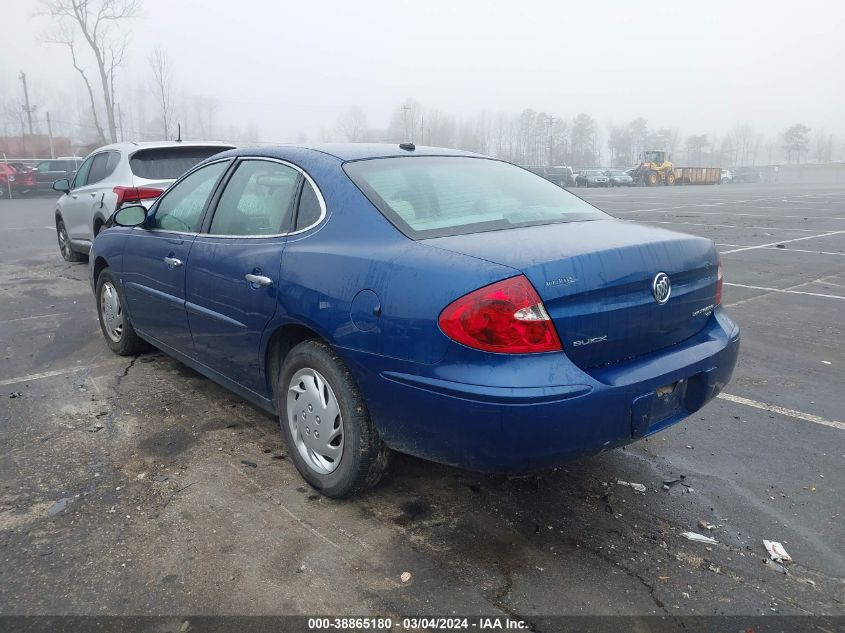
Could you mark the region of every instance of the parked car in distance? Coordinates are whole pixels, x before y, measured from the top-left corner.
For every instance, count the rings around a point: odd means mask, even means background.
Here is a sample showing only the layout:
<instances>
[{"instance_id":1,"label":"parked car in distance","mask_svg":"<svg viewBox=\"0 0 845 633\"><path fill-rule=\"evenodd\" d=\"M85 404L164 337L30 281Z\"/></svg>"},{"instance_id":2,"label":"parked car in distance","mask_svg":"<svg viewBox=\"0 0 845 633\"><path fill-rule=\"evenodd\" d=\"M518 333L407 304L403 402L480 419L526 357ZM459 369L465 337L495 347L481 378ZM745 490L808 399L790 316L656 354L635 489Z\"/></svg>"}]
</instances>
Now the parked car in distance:
<instances>
[{"instance_id":1,"label":"parked car in distance","mask_svg":"<svg viewBox=\"0 0 845 633\"><path fill-rule=\"evenodd\" d=\"M568 166L552 166L547 168L546 179L556 184L561 187L570 187L575 185L575 177L572 168Z\"/></svg>"},{"instance_id":2,"label":"parked car in distance","mask_svg":"<svg viewBox=\"0 0 845 633\"><path fill-rule=\"evenodd\" d=\"M643 438L685 418L716 396L730 379L738 354L739 329L722 308L722 272L714 244L708 239L614 219L571 193L519 167L475 154L413 145L342 144L234 150L212 157L183 176L149 207L126 205L111 218L116 226L98 235L91 251L90 277L105 343L118 355L136 354L149 343L280 418L291 459L305 479L328 496L343 497L375 483L385 469L391 449L452 465L490 472L517 472L541 469Z\"/></svg>"},{"instance_id":3,"label":"parked car in distance","mask_svg":"<svg viewBox=\"0 0 845 633\"><path fill-rule=\"evenodd\" d=\"M629 186L633 184L633 179L626 171L618 169L605 170L605 174L608 178L608 182L609 186Z\"/></svg>"},{"instance_id":4,"label":"parked car in distance","mask_svg":"<svg viewBox=\"0 0 845 633\"><path fill-rule=\"evenodd\" d=\"M609 179L604 170L598 169L588 169L579 171L575 178L575 187L606 187L609 183Z\"/></svg>"},{"instance_id":5,"label":"parked car in distance","mask_svg":"<svg viewBox=\"0 0 845 633\"><path fill-rule=\"evenodd\" d=\"M214 142L144 142L111 144L97 149L84 160L72 180L62 179L53 184L53 188L63 194L56 203L55 218L58 242L63 258L68 261L79 261L87 254L94 238L102 229L114 211L125 203L139 203L148 207L175 180L198 163L217 153L234 148L229 144Z\"/></svg>"},{"instance_id":6,"label":"parked car in distance","mask_svg":"<svg viewBox=\"0 0 845 633\"><path fill-rule=\"evenodd\" d=\"M38 193L53 193L53 183L58 180L65 179L72 180L83 159L79 157L63 157L65 158L52 159L43 161L37 164L35 168L36 174L36 187Z\"/></svg>"},{"instance_id":7,"label":"parked car in distance","mask_svg":"<svg viewBox=\"0 0 845 633\"><path fill-rule=\"evenodd\" d=\"M0 198L10 197L14 197L16 189L16 183L17 171L11 166L5 163L0 162Z\"/></svg>"},{"instance_id":8,"label":"parked car in distance","mask_svg":"<svg viewBox=\"0 0 845 633\"><path fill-rule=\"evenodd\" d=\"M721 175L720 180L721 184L730 184L734 182L732 171L727 169L721 169Z\"/></svg>"},{"instance_id":9,"label":"parked car in distance","mask_svg":"<svg viewBox=\"0 0 845 633\"><path fill-rule=\"evenodd\" d=\"M523 166L523 168L554 183L561 187L567 187L574 186L575 182L575 176L571 167L565 166Z\"/></svg>"},{"instance_id":10,"label":"parked car in distance","mask_svg":"<svg viewBox=\"0 0 845 633\"><path fill-rule=\"evenodd\" d=\"M759 169L752 167L740 167L732 170L732 182L737 183L756 183L762 181L762 175Z\"/></svg>"}]
</instances>

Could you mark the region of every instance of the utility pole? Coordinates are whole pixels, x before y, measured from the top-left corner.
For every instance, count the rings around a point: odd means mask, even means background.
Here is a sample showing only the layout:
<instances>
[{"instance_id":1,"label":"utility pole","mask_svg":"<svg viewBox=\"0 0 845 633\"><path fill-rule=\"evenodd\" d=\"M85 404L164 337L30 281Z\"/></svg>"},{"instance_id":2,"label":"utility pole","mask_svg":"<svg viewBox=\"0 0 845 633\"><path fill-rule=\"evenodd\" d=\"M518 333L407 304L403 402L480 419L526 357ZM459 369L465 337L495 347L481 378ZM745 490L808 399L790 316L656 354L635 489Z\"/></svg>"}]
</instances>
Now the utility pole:
<instances>
[{"instance_id":1,"label":"utility pole","mask_svg":"<svg viewBox=\"0 0 845 633\"><path fill-rule=\"evenodd\" d=\"M23 86L25 100L25 104L23 108L27 115L28 119L29 136L33 136L32 114L36 108L30 106L26 76L25 72L20 72L19 78L22 82Z\"/></svg>"},{"instance_id":2,"label":"utility pole","mask_svg":"<svg viewBox=\"0 0 845 633\"><path fill-rule=\"evenodd\" d=\"M53 140L50 113L46 111L46 119L48 134L50 153L50 159L55 158Z\"/></svg>"}]
</instances>

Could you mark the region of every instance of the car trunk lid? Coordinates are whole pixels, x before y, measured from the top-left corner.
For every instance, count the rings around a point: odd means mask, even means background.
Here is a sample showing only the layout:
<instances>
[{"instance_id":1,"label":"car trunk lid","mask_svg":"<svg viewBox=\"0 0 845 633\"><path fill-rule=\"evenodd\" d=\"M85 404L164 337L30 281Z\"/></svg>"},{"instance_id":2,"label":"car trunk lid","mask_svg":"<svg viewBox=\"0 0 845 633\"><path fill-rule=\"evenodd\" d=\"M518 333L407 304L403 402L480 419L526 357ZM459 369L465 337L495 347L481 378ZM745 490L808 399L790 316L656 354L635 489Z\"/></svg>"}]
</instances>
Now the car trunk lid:
<instances>
[{"instance_id":1,"label":"car trunk lid","mask_svg":"<svg viewBox=\"0 0 845 633\"><path fill-rule=\"evenodd\" d=\"M423 243L508 266L525 274L540 295L570 359L584 369L622 361L674 345L694 335L703 328L714 308L717 268L716 255L711 240L618 220L598 220L554 224L429 239ZM652 284L659 273L665 273L671 281L671 292L668 301L661 305L655 298Z\"/></svg>"}]
</instances>

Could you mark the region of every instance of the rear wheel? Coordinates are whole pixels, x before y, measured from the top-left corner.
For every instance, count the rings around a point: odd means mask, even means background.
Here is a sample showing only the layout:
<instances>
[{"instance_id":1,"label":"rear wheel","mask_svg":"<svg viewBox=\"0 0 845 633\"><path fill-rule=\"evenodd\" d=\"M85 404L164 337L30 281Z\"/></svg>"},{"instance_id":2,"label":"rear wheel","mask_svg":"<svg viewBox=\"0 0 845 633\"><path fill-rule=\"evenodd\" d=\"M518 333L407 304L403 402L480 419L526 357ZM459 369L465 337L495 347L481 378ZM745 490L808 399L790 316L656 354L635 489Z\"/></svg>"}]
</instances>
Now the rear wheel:
<instances>
[{"instance_id":1,"label":"rear wheel","mask_svg":"<svg viewBox=\"0 0 845 633\"><path fill-rule=\"evenodd\" d=\"M370 418L364 401L349 371L334 351L322 341L308 340L294 347L287 356L281 369L276 394L281 427L295 465L305 480L327 496L335 498L346 497L378 483L388 463L389 450L383 442Z\"/></svg>"},{"instance_id":2,"label":"rear wheel","mask_svg":"<svg viewBox=\"0 0 845 633\"><path fill-rule=\"evenodd\" d=\"M667 186L671 186L675 184L675 177L674 173L670 172L671 173L667 173L665 183Z\"/></svg>"},{"instance_id":3,"label":"rear wheel","mask_svg":"<svg viewBox=\"0 0 845 633\"><path fill-rule=\"evenodd\" d=\"M62 220L58 220L56 225L58 242L61 254L64 260L70 262L78 262L83 261L84 257L81 253L73 250L66 228Z\"/></svg>"},{"instance_id":4,"label":"rear wheel","mask_svg":"<svg viewBox=\"0 0 845 633\"><path fill-rule=\"evenodd\" d=\"M137 336L128 314L125 309L125 304L117 282L107 267L100 274L97 280L96 291L98 317L105 340L109 348L118 355L124 356L135 355L149 348L146 342Z\"/></svg>"}]
</instances>

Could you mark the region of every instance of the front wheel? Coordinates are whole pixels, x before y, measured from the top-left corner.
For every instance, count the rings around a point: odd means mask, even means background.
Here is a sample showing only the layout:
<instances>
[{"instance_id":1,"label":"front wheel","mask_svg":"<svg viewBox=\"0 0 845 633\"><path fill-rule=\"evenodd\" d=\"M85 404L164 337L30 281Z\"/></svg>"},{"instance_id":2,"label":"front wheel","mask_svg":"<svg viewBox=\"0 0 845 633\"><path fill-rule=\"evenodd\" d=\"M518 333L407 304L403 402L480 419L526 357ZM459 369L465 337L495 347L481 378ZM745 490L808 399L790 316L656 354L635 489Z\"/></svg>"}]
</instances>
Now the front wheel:
<instances>
[{"instance_id":1,"label":"front wheel","mask_svg":"<svg viewBox=\"0 0 845 633\"><path fill-rule=\"evenodd\" d=\"M326 344L317 340L308 340L294 347L287 356L281 369L276 394L281 427L295 465L305 480L328 497L337 498L345 497L377 484L388 464L389 450L382 441L368 413L366 405L350 373L338 355Z\"/></svg>"},{"instance_id":2,"label":"front wheel","mask_svg":"<svg viewBox=\"0 0 845 633\"><path fill-rule=\"evenodd\" d=\"M118 283L107 267L100 274L97 280L96 291L98 317L102 332L109 348L115 353L122 356L136 355L149 347L136 333L129 318Z\"/></svg>"}]
</instances>

